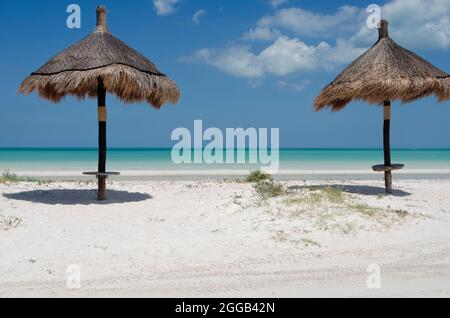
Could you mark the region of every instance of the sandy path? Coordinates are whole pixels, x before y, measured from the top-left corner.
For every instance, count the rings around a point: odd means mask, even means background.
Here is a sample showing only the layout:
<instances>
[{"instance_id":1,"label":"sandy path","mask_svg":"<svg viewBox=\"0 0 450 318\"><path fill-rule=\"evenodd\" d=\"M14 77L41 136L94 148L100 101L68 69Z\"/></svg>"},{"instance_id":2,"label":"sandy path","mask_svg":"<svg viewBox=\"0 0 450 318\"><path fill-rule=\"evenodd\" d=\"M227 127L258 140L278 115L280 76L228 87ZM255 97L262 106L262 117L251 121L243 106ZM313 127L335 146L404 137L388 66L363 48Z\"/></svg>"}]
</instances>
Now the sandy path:
<instances>
[{"instance_id":1,"label":"sandy path","mask_svg":"<svg viewBox=\"0 0 450 318\"><path fill-rule=\"evenodd\" d=\"M394 197L382 197L379 181L339 181L326 183L346 188L342 202L336 204L322 198L319 202L303 201L297 205L288 202L308 198L312 195L301 180L282 183L289 193L275 199L261 200L251 184L216 181L176 182L158 181L113 183L110 201L102 205L94 201L93 184L62 182L41 185L26 183L0 186L0 215L17 218L21 223L0 221L0 296L42 296L87 297L106 296L194 297L226 297L372 296L450 296L450 213L450 180L402 180L395 184L400 190ZM381 289L367 289L367 266L376 263L381 267ZM81 269L81 290L67 289L68 266L76 263Z\"/></svg>"}]
</instances>

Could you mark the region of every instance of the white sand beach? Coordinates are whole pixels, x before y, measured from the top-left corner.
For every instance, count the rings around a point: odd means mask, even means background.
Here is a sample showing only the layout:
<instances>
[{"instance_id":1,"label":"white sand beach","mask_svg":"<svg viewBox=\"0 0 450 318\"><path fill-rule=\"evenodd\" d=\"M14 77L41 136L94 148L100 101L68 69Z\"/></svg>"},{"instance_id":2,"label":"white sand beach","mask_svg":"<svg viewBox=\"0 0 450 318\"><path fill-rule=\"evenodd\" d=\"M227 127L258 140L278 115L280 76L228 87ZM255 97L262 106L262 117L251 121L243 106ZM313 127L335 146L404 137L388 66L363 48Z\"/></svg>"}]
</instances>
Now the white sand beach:
<instances>
[{"instance_id":1,"label":"white sand beach","mask_svg":"<svg viewBox=\"0 0 450 318\"><path fill-rule=\"evenodd\" d=\"M278 181L283 187L281 195L272 198L256 191L254 184L238 181L113 181L109 183L109 200L102 203L95 201L96 183L77 181L43 183L27 182L0 184L0 297L56 296L69 297L221 297L380 297L450 296L450 180L411 180L394 180L395 194L385 197L382 180ZM381 288L372 289L367 286L368 266L375 263L381 270ZM72 264L80 269L81 289L69 289L67 283Z\"/></svg>"}]
</instances>

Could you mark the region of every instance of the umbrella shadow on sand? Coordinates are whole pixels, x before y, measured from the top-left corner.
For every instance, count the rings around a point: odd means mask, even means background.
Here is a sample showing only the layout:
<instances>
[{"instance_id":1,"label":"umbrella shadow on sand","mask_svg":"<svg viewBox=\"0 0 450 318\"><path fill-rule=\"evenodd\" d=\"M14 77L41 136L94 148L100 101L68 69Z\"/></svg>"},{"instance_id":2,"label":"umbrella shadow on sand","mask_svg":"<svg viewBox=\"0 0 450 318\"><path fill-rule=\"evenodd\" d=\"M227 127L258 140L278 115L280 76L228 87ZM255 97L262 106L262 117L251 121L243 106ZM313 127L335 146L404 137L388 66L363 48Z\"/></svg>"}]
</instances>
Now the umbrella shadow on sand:
<instances>
[{"instance_id":1,"label":"umbrella shadow on sand","mask_svg":"<svg viewBox=\"0 0 450 318\"><path fill-rule=\"evenodd\" d=\"M322 190L327 188L331 188L338 189L346 193L356 194L369 196L373 196L386 195L385 188L379 187L359 185L325 185L323 186L293 186L288 188L291 190L312 190L310 189L318 190ZM393 190L391 196L402 197L410 196L411 193L400 190Z\"/></svg>"},{"instance_id":2,"label":"umbrella shadow on sand","mask_svg":"<svg viewBox=\"0 0 450 318\"><path fill-rule=\"evenodd\" d=\"M79 204L84 205L105 205L117 203L129 203L146 201L153 198L152 196L146 193L142 193L123 191L109 190L107 200L103 201L96 201L96 190L68 189L55 189L53 190L36 190L23 192L2 194L3 196L9 199L22 201L26 201L51 205L75 205Z\"/></svg>"}]
</instances>

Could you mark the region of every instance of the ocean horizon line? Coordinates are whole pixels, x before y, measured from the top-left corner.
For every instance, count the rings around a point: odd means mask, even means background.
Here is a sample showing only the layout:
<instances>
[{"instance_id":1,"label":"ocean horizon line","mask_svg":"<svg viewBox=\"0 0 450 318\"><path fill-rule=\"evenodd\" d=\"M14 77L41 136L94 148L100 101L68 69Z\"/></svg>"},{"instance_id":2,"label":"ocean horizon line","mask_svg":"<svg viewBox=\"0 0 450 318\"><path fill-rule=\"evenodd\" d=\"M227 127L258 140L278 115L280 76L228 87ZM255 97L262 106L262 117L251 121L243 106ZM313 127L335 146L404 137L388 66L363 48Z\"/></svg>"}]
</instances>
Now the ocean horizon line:
<instances>
[{"instance_id":1,"label":"ocean horizon line","mask_svg":"<svg viewBox=\"0 0 450 318\"><path fill-rule=\"evenodd\" d=\"M296 147L283 147L278 149L281 151L383 151L383 148L369 147ZM0 147L0 151L34 151L32 150L41 151L97 151L98 147ZM171 151L173 147L109 147L107 151ZM399 147L397 148L392 148L391 151L450 151L450 147ZM223 151L233 150L248 151L258 151L260 148L222 148ZM202 151L206 148L189 148L193 151ZM266 148L271 152L272 148Z\"/></svg>"}]
</instances>

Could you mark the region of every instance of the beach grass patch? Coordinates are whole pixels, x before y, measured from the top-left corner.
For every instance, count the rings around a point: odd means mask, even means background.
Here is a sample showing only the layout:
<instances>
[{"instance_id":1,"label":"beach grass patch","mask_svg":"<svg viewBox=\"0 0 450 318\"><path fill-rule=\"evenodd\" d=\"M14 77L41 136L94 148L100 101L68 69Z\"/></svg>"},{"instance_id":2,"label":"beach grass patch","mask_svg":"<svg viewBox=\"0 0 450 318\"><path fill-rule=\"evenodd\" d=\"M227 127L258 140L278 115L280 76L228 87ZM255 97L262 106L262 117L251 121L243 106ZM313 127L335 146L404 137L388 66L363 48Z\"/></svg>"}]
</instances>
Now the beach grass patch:
<instances>
[{"instance_id":1,"label":"beach grass patch","mask_svg":"<svg viewBox=\"0 0 450 318\"><path fill-rule=\"evenodd\" d=\"M264 199L272 198L277 197L285 193L285 191L282 185L277 183L272 180L269 181L265 180L266 181L261 181L256 183L254 186L255 191Z\"/></svg>"},{"instance_id":2,"label":"beach grass patch","mask_svg":"<svg viewBox=\"0 0 450 318\"><path fill-rule=\"evenodd\" d=\"M22 219L21 219L17 217L0 215L0 230L7 230L12 229L17 227L22 223Z\"/></svg>"},{"instance_id":3,"label":"beach grass patch","mask_svg":"<svg viewBox=\"0 0 450 318\"><path fill-rule=\"evenodd\" d=\"M20 181L20 179L18 175L10 170L5 170L7 171L3 171L0 177L0 183L16 183Z\"/></svg>"},{"instance_id":4,"label":"beach grass patch","mask_svg":"<svg viewBox=\"0 0 450 318\"><path fill-rule=\"evenodd\" d=\"M411 214L407 211L405 210L401 210L402 209L398 210L394 210L394 211L399 217L404 218L410 215Z\"/></svg>"},{"instance_id":5,"label":"beach grass patch","mask_svg":"<svg viewBox=\"0 0 450 318\"><path fill-rule=\"evenodd\" d=\"M344 196L343 189L339 187L334 187L328 186L324 188L323 191L324 194L331 203L336 203L334 204L343 203L344 201Z\"/></svg>"},{"instance_id":6,"label":"beach grass patch","mask_svg":"<svg viewBox=\"0 0 450 318\"><path fill-rule=\"evenodd\" d=\"M310 239L304 238L302 240L301 238L301 243L306 247L319 247L320 249L321 245L319 242L318 242Z\"/></svg>"},{"instance_id":7,"label":"beach grass patch","mask_svg":"<svg viewBox=\"0 0 450 318\"><path fill-rule=\"evenodd\" d=\"M274 232L272 236L272 240L277 243L280 244L290 244L295 246L299 246L301 245L305 247L314 247L319 248L323 246L318 242L308 238L302 238L296 239L296 235L294 235L290 233L288 233L284 230L279 230Z\"/></svg>"},{"instance_id":8,"label":"beach grass patch","mask_svg":"<svg viewBox=\"0 0 450 318\"><path fill-rule=\"evenodd\" d=\"M410 215L408 211L400 209L396 210L391 209L391 206L386 209L379 208L375 207L372 207L366 204L358 204L356 205L350 205L349 207L350 209L358 212L364 215L371 217L384 214L385 215L389 214L393 214L401 218L404 218Z\"/></svg>"},{"instance_id":9,"label":"beach grass patch","mask_svg":"<svg viewBox=\"0 0 450 318\"><path fill-rule=\"evenodd\" d=\"M295 197L286 199L282 202L288 206L300 206L305 205L309 206L314 205L314 206L318 205L322 203L324 197L323 194L319 193L313 193L300 197Z\"/></svg>"},{"instance_id":10,"label":"beach grass patch","mask_svg":"<svg viewBox=\"0 0 450 318\"><path fill-rule=\"evenodd\" d=\"M343 234L347 235L356 233L357 232L356 227L357 226L353 223L346 223L341 226L340 225L340 230Z\"/></svg>"},{"instance_id":11,"label":"beach grass patch","mask_svg":"<svg viewBox=\"0 0 450 318\"><path fill-rule=\"evenodd\" d=\"M372 207L366 204L356 204L354 205L350 205L349 208L350 209L357 212L367 216L372 217L379 213L383 211L382 209L378 208Z\"/></svg>"},{"instance_id":12,"label":"beach grass patch","mask_svg":"<svg viewBox=\"0 0 450 318\"><path fill-rule=\"evenodd\" d=\"M43 180L27 177L23 177L19 176L14 172L10 170L5 170L7 171L3 171L0 177L0 184L14 183L27 182L34 183L38 183L39 185L51 183L53 181L47 180Z\"/></svg>"},{"instance_id":13,"label":"beach grass patch","mask_svg":"<svg viewBox=\"0 0 450 318\"><path fill-rule=\"evenodd\" d=\"M289 198L284 200L283 203L287 204L285 205L293 206L305 204L305 198L300 198L294 197L296 198Z\"/></svg>"},{"instance_id":14,"label":"beach grass patch","mask_svg":"<svg viewBox=\"0 0 450 318\"><path fill-rule=\"evenodd\" d=\"M321 194L323 193L315 192L310 194L306 197L306 198L305 202L310 205L319 205L322 203L324 196Z\"/></svg>"},{"instance_id":15,"label":"beach grass patch","mask_svg":"<svg viewBox=\"0 0 450 318\"><path fill-rule=\"evenodd\" d=\"M290 206L299 205L317 205L321 204L325 200L331 203L336 204L341 204L345 202L345 198L343 189L338 187L330 187L332 186L324 187L319 187L313 186L306 189L310 192L305 195L306 196L301 197L297 197L291 198L284 200L285 204Z\"/></svg>"},{"instance_id":16,"label":"beach grass patch","mask_svg":"<svg viewBox=\"0 0 450 318\"><path fill-rule=\"evenodd\" d=\"M288 241L289 240L289 236L288 235L285 231L281 230L278 230L280 231L276 231L272 236L272 238L275 242L279 243L283 243Z\"/></svg>"}]
</instances>

